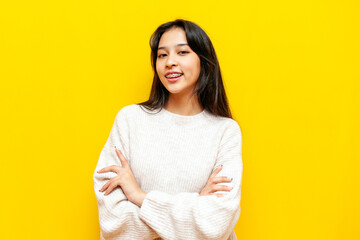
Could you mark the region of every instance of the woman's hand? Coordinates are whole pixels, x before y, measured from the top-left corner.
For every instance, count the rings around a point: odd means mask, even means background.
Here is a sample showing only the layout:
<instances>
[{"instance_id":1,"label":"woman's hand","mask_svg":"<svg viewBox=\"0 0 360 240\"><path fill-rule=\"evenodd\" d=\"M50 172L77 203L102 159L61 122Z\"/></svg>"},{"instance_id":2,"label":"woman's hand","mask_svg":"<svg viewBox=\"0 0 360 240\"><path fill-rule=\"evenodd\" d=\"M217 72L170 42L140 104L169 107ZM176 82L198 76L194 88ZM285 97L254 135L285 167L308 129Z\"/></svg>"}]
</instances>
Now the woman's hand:
<instances>
[{"instance_id":1,"label":"woman's hand","mask_svg":"<svg viewBox=\"0 0 360 240\"><path fill-rule=\"evenodd\" d=\"M212 195L216 195L217 197L221 197L224 195L220 193L215 193L218 191L231 191L232 188L224 185L220 185L219 183L227 183L232 181L232 178L224 177L226 176L216 177L216 176L222 169L222 165L220 165L220 166L216 168L209 178L206 185L205 186L201 191L200 194L200 196Z\"/></svg>"},{"instance_id":2,"label":"woman's hand","mask_svg":"<svg viewBox=\"0 0 360 240\"><path fill-rule=\"evenodd\" d=\"M140 207L141 207L143 201L146 195L146 193L141 190L129 166L127 161L119 149L115 148L115 150L121 162L122 167L115 165L109 166L102 169L98 171L98 173L113 172L117 173L118 176L112 178L98 191L102 192L106 190L105 195L110 194L117 186L121 187L128 200Z\"/></svg>"}]
</instances>

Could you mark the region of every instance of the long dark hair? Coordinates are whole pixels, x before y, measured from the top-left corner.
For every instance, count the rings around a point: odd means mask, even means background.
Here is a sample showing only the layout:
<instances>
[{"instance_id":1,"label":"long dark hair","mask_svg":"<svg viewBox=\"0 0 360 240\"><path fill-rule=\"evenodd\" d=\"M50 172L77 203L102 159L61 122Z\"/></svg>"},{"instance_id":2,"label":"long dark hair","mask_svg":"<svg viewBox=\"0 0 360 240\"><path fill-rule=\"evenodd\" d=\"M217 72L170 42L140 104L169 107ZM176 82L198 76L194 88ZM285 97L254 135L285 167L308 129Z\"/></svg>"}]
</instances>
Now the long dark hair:
<instances>
[{"instance_id":1,"label":"long dark hair","mask_svg":"<svg viewBox=\"0 0 360 240\"><path fill-rule=\"evenodd\" d=\"M162 109L167 101L169 96L169 92L162 84L156 71L156 66L158 46L161 36L167 31L173 28L180 27L185 31L189 47L199 56L201 64L201 69L193 95L197 93L198 100L202 107L214 115L225 117L232 118L222 79L219 63L213 46L211 41L207 34L195 23L181 19L177 19L177 20L165 23L159 26L150 38L151 56L151 62L154 72L152 87L149 99L146 101L138 104L149 110Z\"/></svg>"}]
</instances>

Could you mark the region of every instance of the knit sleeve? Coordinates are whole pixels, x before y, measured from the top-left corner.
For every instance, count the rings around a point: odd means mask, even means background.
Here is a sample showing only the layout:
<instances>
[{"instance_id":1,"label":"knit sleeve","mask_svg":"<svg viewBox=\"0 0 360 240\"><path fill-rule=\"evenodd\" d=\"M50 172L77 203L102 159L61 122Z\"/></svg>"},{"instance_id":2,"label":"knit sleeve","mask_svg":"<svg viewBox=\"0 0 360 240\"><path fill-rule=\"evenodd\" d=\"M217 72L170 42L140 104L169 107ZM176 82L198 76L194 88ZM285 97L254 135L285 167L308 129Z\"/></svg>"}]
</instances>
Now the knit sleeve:
<instances>
[{"instance_id":1,"label":"knit sleeve","mask_svg":"<svg viewBox=\"0 0 360 240\"><path fill-rule=\"evenodd\" d=\"M218 152L216 166L223 164L223 170L217 175L227 176L233 178L232 184L233 189L224 196L219 198L213 195L207 196L200 196L199 193L181 193L173 195L157 191L153 191L148 193L140 209L140 218L159 234L162 239L228 239L232 233L240 215L240 206L242 175L242 140L240 127L236 122L232 120L226 129L222 137Z\"/></svg>"},{"instance_id":2,"label":"knit sleeve","mask_svg":"<svg viewBox=\"0 0 360 240\"><path fill-rule=\"evenodd\" d=\"M129 141L128 127L123 109L122 108L117 115L109 136L105 145L102 150L93 176L95 193L98 205L100 229L101 233L101 239L111 240L124 239L154 239L159 236L146 224L138 217L139 213L139 207L127 200L127 198L119 186L108 195L105 197L104 192L99 192L99 191L107 181L116 176L116 173L111 172L103 173L97 173L97 171L107 166L114 165L122 166L117 156L114 147L115 146L121 150L127 160L129 155L129 149L128 145Z\"/></svg>"}]
</instances>

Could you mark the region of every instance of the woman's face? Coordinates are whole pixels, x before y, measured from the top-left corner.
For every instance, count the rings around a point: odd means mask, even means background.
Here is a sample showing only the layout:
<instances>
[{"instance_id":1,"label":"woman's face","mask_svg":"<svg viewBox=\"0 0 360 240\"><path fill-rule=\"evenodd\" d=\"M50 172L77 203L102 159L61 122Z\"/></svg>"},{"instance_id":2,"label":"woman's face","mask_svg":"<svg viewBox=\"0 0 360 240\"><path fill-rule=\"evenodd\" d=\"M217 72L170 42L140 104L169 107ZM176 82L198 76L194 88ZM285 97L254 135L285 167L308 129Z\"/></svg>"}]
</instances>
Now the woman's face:
<instances>
[{"instance_id":1,"label":"woman's face","mask_svg":"<svg viewBox=\"0 0 360 240\"><path fill-rule=\"evenodd\" d=\"M200 58L189 46L186 37L185 31L181 28L172 28L164 33L159 41L156 65L156 71L162 83L171 95L172 94L190 95L194 89L201 70Z\"/></svg>"}]
</instances>

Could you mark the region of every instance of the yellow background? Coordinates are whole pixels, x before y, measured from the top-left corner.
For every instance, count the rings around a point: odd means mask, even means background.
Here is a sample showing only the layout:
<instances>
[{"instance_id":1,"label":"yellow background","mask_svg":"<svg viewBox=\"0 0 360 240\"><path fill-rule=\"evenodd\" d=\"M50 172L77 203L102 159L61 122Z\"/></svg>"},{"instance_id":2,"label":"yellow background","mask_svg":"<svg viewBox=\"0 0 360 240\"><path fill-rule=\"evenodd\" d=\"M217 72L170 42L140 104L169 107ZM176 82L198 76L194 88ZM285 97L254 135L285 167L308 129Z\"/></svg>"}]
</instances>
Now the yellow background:
<instances>
[{"instance_id":1,"label":"yellow background","mask_svg":"<svg viewBox=\"0 0 360 240\"><path fill-rule=\"evenodd\" d=\"M123 106L148 99L152 78L148 40L151 34L161 23L183 17L198 23L210 36L217 52L233 114L242 128L244 169L241 207L242 211L236 230L238 238L246 240L312 239L337 240L360 239L360 72L359 1L306 0L300 1L279 0L237 1L119 1L67 0L57 1L39 0L1 1L0 5L1 155L0 239L99 239L98 215L92 177L99 154L108 136L116 114Z\"/></svg>"}]
</instances>

